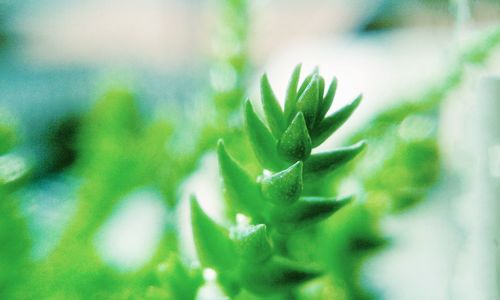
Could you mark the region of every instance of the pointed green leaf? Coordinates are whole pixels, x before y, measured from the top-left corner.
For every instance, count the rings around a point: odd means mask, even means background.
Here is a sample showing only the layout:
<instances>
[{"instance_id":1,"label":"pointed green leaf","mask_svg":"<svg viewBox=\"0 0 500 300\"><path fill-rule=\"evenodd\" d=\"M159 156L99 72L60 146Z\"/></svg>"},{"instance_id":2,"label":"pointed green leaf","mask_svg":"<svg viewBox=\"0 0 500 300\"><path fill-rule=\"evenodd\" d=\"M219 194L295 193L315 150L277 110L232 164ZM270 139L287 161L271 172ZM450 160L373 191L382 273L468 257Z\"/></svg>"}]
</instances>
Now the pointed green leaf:
<instances>
[{"instance_id":1,"label":"pointed green leaf","mask_svg":"<svg viewBox=\"0 0 500 300\"><path fill-rule=\"evenodd\" d=\"M272 89L266 74L264 74L261 79L261 99L263 106L264 112L270 128L275 138L279 138L285 129L285 120L283 112L275 95Z\"/></svg>"},{"instance_id":2,"label":"pointed green leaf","mask_svg":"<svg viewBox=\"0 0 500 300\"><path fill-rule=\"evenodd\" d=\"M234 209L250 214L254 216L261 212L263 205L263 201L261 198L259 191L259 186L227 152L223 142L219 140L217 151L220 170L228 200L229 200Z\"/></svg>"},{"instance_id":3,"label":"pointed green leaf","mask_svg":"<svg viewBox=\"0 0 500 300\"><path fill-rule=\"evenodd\" d=\"M356 144L348 147L341 148L328 152L316 154L311 155L304 163L304 174L309 175L309 176L314 175L318 176L323 174L334 170L348 162L361 152L365 147L365 142L360 142Z\"/></svg>"},{"instance_id":4,"label":"pointed green leaf","mask_svg":"<svg viewBox=\"0 0 500 300\"><path fill-rule=\"evenodd\" d=\"M244 269L241 272L240 279L244 287L257 294L272 294L281 292L297 286L320 275L320 273L303 267L300 265L283 258L278 257L274 257L258 267L254 265Z\"/></svg>"},{"instance_id":5,"label":"pointed green leaf","mask_svg":"<svg viewBox=\"0 0 500 300\"><path fill-rule=\"evenodd\" d=\"M276 208L272 210L270 217L277 227L277 229L283 232L289 232L293 230L300 229L306 226L320 221L325 219L344 206L352 200L352 197L346 197L338 199L336 198L312 197L303 197L291 206L285 209Z\"/></svg>"},{"instance_id":6,"label":"pointed green leaf","mask_svg":"<svg viewBox=\"0 0 500 300\"><path fill-rule=\"evenodd\" d=\"M283 163L280 158L277 151L277 144L276 140L259 118L254 111L252 105L248 99L245 106L245 113L246 129L255 154L264 168L275 171L280 169L283 165Z\"/></svg>"},{"instance_id":7,"label":"pointed green leaf","mask_svg":"<svg viewBox=\"0 0 500 300\"><path fill-rule=\"evenodd\" d=\"M301 84L298 91L297 92L297 101L299 97L303 95L304 92L311 82L315 74L311 74L307 76Z\"/></svg>"},{"instance_id":8,"label":"pointed green leaf","mask_svg":"<svg viewBox=\"0 0 500 300\"><path fill-rule=\"evenodd\" d=\"M299 97L297 104L297 110L303 113L308 128L310 129L314 124L319 104L319 79L317 75L314 75L308 86L306 87L304 91Z\"/></svg>"},{"instance_id":9,"label":"pointed green leaf","mask_svg":"<svg viewBox=\"0 0 500 300\"><path fill-rule=\"evenodd\" d=\"M296 111L297 93L297 89L300 76L301 64L300 64L295 67L290 80L288 86L286 94L284 109L284 113L286 121L290 122L295 115Z\"/></svg>"},{"instance_id":10,"label":"pointed green leaf","mask_svg":"<svg viewBox=\"0 0 500 300\"><path fill-rule=\"evenodd\" d=\"M265 177L261 182L261 190L266 200L267 200L278 206L285 205L290 205L297 201L301 194L303 189L303 181L302 179L303 163L299 161L285 170L268 177Z\"/></svg>"},{"instance_id":11,"label":"pointed green leaf","mask_svg":"<svg viewBox=\"0 0 500 300\"><path fill-rule=\"evenodd\" d=\"M257 225L237 226L231 235L236 244L237 251L244 263L249 263L264 262L272 256L272 248L267 233L266 225L262 224Z\"/></svg>"},{"instance_id":12,"label":"pointed green leaf","mask_svg":"<svg viewBox=\"0 0 500 300\"><path fill-rule=\"evenodd\" d=\"M310 137L308 131L303 113L299 112L294 119L290 125L283 134L278 144L278 153L288 160L293 162L306 159L310 155L312 148L312 142Z\"/></svg>"},{"instance_id":13,"label":"pointed green leaf","mask_svg":"<svg viewBox=\"0 0 500 300\"><path fill-rule=\"evenodd\" d=\"M324 95L325 83L325 81L323 77L321 76L319 76L319 87L318 91L319 89L318 96L319 94L319 99L322 100ZM319 101L321 102L323 101Z\"/></svg>"},{"instance_id":14,"label":"pointed green leaf","mask_svg":"<svg viewBox=\"0 0 500 300\"><path fill-rule=\"evenodd\" d=\"M359 105L363 97L360 95L350 104L344 107L323 120L312 132L311 136L313 143L313 147L319 146L321 144L327 139L339 128L346 122L355 110Z\"/></svg>"},{"instance_id":15,"label":"pointed green leaf","mask_svg":"<svg viewBox=\"0 0 500 300\"><path fill-rule=\"evenodd\" d=\"M236 250L232 241L230 240L228 231L223 228L210 219L201 208L195 197L191 197L191 218L194 240L197 253L201 263L205 267L209 267L218 270L230 270L234 268L236 264Z\"/></svg>"},{"instance_id":16,"label":"pointed green leaf","mask_svg":"<svg viewBox=\"0 0 500 300\"><path fill-rule=\"evenodd\" d=\"M317 67L313 70L313 72L307 76L306 77L300 86L299 90L297 94L297 98L300 98L310 83L312 81L313 77L317 76L319 71Z\"/></svg>"},{"instance_id":17,"label":"pointed green leaf","mask_svg":"<svg viewBox=\"0 0 500 300\"><path fill-rule=\"evenodd\" d=\"M327 92L325 96L321 102L320 107L318 110L317 120L316 124L317 123L321 122L328 112L333 102L336 93L337 87L337 79L333 78L331 83L330 84Z\"/></svg>"}]
</instances>

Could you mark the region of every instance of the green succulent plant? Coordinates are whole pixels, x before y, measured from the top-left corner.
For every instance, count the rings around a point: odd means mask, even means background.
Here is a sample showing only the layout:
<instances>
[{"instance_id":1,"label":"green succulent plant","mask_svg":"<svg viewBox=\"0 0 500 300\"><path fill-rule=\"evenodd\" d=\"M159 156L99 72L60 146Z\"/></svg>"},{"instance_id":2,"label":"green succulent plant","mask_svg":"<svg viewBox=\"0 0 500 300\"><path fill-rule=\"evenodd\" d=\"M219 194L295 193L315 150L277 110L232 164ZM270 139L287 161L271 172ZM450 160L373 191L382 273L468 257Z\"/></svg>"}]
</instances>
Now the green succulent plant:
<instances>
[{"instance_id":1,"label":"green succulent plant","mask_svg":"<svg viewBox=\"0 0 500 300\"><path fill-rule=\"evenodd\" d=\"M349 105L327 117L338 84L334 79L328 87L316 70L299 85L300 65L293 73L283 109L278 103L267 77L262 76L261 87L265 123L248 100L244 107L244 119L237 115L245 94L251 64L248 56L249 8L246 0L221 0L220 28L211 75L213 89L201 118L191 111L176 120L155 120L150 122L141 115L132 94L119 90L109 92L84 119L78 135L78 159L64 174L78 179L79 187L73 196L79 199L78 206L50 255L35 260L32 256L36 241L23 189L36 185L41 178L30 176L32 171L16 130L0 116L0 257L0 299L201 299L198 292L204 284L203 269L214 269L226 295L235 300L319 299L356 300L379 299L358 280L364 261L386 241L380 237L378 222L388 213L379 209L383 200L388 201L392 213L404 212L422 201L440 178L440 153L436 132L400 134L407 121L437 124L440 103L467 78L466 65L484 65L500 44L500 31L498 27L462 51L453 69L431 89L404 104L379 114L348 140L353 146L316 154L313 149L323 143L349 118L362 99L358 97ZM188 266L181 259L183 254L176 245L174 225L168 226L152 260L135 272L120 272L106 263L96 252L94 238L125 195L137 188L151 186L161 191L169 208L176 205L182 183L195 169L200 158L215 146L217 138L223 136L217 150L227 203L229 222L221 225L206 215L197 199L191 199L191 212L196 246L201 266ZM343 183L355 177L365 196L353 203L352 197L332 197ZM366 139L370 151L354 159L348 167L331 174L356 156L365 147L360 138ZM392 151L377 151L377 146L392 145ZM367 172L366 166L374 161L379 167ZM185 125L195 120L200 122L194 130ZM181 139L193 141L179 147ZM185 135L177 135L182 128Z\"/></svg>"},{"instance_id":2,"label":"green succulent plant","mask_svg":"<svg viewBox=\"0 0 500 300\"><path fill-rule=\"evenodd\" d=\"M261 81L261 97L266 123L259 118L249 100L244 104L245 128L252 148L264 172L257 178L251 177L245 170L228 152L222 140L218 144L217 151L221 175L231 217L236 217L241 220L229 228L221 226L206 215L195 198L191 199L191 214L194 238L198 257L203 268L211 268L217 272L219 281L228 295L233 296L242 288L258 295L278 294L291 295L297 286L320 275L324 270L317 266L310 266L294 261L287 251L287 236L326 219L351 201L352 197L322 197L304 194L304 188L310 181L329 173L344 165L361 152L365 146L364 142L322 153L312 153L313 148L319 146L346 121L360 103L361 97L356 98L352 103L328 116L328 112L333 102L337 85L335 78L325 90L325 81L315 69L299 86L300 64L294 70L287 90L284 109L279 104L265 74Z\"/></svg>"},{"instance_id":3,"label":"green succulent plant","mask_svg":"<svg viewBox=\"0 0 500 300\"><path fill-rule=\"evenodd\" d=\"M303 94L315 74L308 76L298 89L298 75L294 74L290 86L296 86L288 91L284 111L278 104L266 76L262 78L262 96L266 124L257 116L249 102L245 106L245 123L248 139L244 138L239 132L224 136L225 143L219 143L218 151L230 220L239 212L248 216L241 222L222 227L208 217L194 198L191 203L196 244L203 268L212 268L218 272L219 281L228 295L235 299L379 299L373 291L368 291L359 279L364 262L387 242L379 233L378 223L385 213L378 206L385 203L370 196L365 202L348 205L324 222L317 222L330 214L326 208L323 216L314 209L297 214L299 199L314 195L327 196L336 192L339 181L354 174L368 192L379 190L391 195L392 208L397 211L412 208L435 183L439 158L434 134L423 139L395 143L396 151L384 154L382 171L390 173L391 166L407 169L410 176L402 176L393 181L381 172L363 174L362 162L378 159L368 152L332 176L325 173L305 176L304 167L310 156L310 150L342 125L359 103L360 99L335 113L336 117L325 117L327 104L334 99L326 96L317 102L322 104L320 124L329 129L318 135L320 126L309 128L302 110L306 110L309 119L313 117L302 104L297 106L298 95ZM447 93L458 85L463 75L463 64L477 57L483 62L498 42L498 30L462 55L457 67L442 81L421 95L422 102L415 105L417 101L383 112L348 140L354 143L361 138L367 139L371 149L381 143L386 143L387 137L398 139L399 135L393 131L408 117L414 115L435 119L435 109ZM196 299L195 292L203 283L200 268L191 269L176 259L168 260L160 278L163 289L154 299ZM255 162L247 158L251 143L262 166L255 169ZM426 161L426 167L412 165L414 161ZM411 198L399 192L412 189ZM265 176L255 176L263 169L269 170ZM330 95L335 92L336 82L329 87ZM324 90L324 81L320 79L318 85ZM182 283L184 289L176 289ZM294 119L300 111L302 116ZM375 197L381 193L370 193ZM320 278L309 280L321 274Z\"/></svg>"}]
</instances>

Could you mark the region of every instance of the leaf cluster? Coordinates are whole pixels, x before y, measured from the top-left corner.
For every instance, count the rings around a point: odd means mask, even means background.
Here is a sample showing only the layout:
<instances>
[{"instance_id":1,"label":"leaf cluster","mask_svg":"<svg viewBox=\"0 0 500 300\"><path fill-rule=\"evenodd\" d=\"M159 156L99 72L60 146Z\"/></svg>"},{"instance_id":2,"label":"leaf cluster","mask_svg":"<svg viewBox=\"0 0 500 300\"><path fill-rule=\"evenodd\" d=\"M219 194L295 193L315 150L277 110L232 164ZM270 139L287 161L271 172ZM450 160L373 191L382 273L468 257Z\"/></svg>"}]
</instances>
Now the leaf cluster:
<instances>
[{"instance_id":1,"label":"leaf cluster","mask_svg":"<svg viewBox=\"0 0 500 300\"><path fill-rule=\"evenodd\" d=\"M233 296L242 288L257 294L291 293L299 285L320 275L323 270L298 263L287 257L286 244L287 235L315 224L327 218L350 202L353 197L323 197L303 194L304 187L308 182L340 168L361 152L365 146L363 142L321 153L312 153L313 148L319 146L346 121L360 103L361 97L356 98L352 103L327 116L334 99L338 81L334 78L326 88L324 78L315 70L299 84L301 65L294 69L287 91L284 108L280 106L265 74L261 80L261 99L266 123L257 115L250 101L246 100L244 110L245 128L252 148L264 172L257 178L252 178L236 159L227 151L223 141L219 141L217 149L220 170L228 206L232 209L231 216L239 218L240 222L228 228L219 225L206 215L195 198L191 199L191 215L195 244L202 267L214 269L218 274L219 281L228 295Z\"/></svg>"}]
</instances>

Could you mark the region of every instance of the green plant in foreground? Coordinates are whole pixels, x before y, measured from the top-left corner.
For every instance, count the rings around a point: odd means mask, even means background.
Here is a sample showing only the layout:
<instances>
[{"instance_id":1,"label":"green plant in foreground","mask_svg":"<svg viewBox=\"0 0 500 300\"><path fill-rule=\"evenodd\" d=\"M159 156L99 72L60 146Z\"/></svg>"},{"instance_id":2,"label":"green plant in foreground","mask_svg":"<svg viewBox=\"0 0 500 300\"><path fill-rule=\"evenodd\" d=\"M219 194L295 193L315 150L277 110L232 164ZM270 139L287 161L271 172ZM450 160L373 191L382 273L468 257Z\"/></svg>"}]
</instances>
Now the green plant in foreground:
<instances>
[{"instance_id":1,"label":"green plant in foreground","mask_svg":"<svg viewBox=\"0 0 500 300\"><path fill-rule=\"evenodd\" d=\"M293 298L297 286L318 276L325 271L321 266L312 266L294 261L291 257L287 242L289 235L325 219L350 202L351 197L320 197L304 194L304 188L310 181L329 173L344 165L362 151L365 146L364 142L322 153L312 154L312 149L320 145L329 137L349 118L361 101L361 97L329 116L325 116L332 105L337 85L336 79L332 80L325 93L325 81L316 70L304 79L299 88L300 64L294 71L287 90L284 111L280 106L265 74L261 81L261 97L267 125L258 117L249 101L245 102L245 128L255 154L264 170L264 174L256 179L252 178L226 150L224 143L220 140L217 150L220 168L231 218L237 216L238 222L229 229L221 226L208 217L200 207L197 200L193 198L191 202L191 215L196 248L201 265L217 272L219 281L227 294L234 297L242 287L256 294L281 294L288 298Z\"/></svg>"}]
</instances>

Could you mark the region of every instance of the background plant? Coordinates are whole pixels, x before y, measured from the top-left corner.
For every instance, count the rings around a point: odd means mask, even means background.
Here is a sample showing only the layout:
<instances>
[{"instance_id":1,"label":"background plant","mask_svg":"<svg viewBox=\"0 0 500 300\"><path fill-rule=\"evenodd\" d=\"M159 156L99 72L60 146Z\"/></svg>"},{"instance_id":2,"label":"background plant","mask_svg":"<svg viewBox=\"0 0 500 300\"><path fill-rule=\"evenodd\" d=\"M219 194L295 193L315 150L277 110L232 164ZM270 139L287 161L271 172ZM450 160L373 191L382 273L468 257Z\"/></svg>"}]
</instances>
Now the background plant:
<instances>
[{"instance_id":1,"label":"background plant","mask_svg":"<svg viewBox=\"0 0 500 300\"><path fill-rule=\"evenodd\" d=\"M30 217L23 208L27 191L40 179L23 147L22 134L16 132L7 117L0 127L0 241L9 247L0 248L0 271L0 286L0 298L11 299L143 299L194 299L206 287L200 266L187 265L177 244L178 234L176 226L169 223L154 257L138 271L123 272L111 267L96 253L94 239L100 228L129 193L147 186L160 191L166 204L174 211L180 198L180 188L188 176L196 170L201 157L213 150L219 137L224 137L224 146L219 146L219 154L229 165L236 161L249 175L249 192L263 199L260 189L270 174L260 177L263 166L275 173L293 166L292 171L300 169L294 160L311 160L294 156L308 146L306 135L314 136L309 127L293 125L293 109L285 109L282 122L266 78L263 78L267 125L260 124L260 119L253 114L251 104L246 104L247 124L249 119L255 121L253 130L263 130L266 141L281 140L281 133L290 128L289 143L280 144L281 151L271 157L258 154L273 148L261 140L249 139L245 136L240 111L244 97L248 92L248 76L251 72L247 46L249 19L246 1L225 1L222 5L220 43L214 65L213 89L199 112L177 111L181 117L167 120L160 118L148 119L137 105L141 98L128 89L114 88L104 94L95 106L76 126L76 144L69 144L76 153L76 162L62 171L63 184L77 181L76 191L77 205L57 244L46 256L33 257L33 233L30 229ZM251 201L241 201L238 187L227 193L227 221L222 228L206 217L194 201L192 209L200 222L207 224L213 237L219 236L221 244L226 244L235 261L246 264L246 255L255 255L255 246L246 241L256 241L262 254L272 253L273 271L288 268L297 272L298 279L280 282L282 288L277 295L258 296L243 289L235 297L239 299L271 298L336 299L368 299L376 297L359 281L363 264L381 244L378 222L385 217L387 210L397 213L409 210L423 200L439 179L440 159L435 129L439 106L448 93L458 87L466 75L465 65L485 63L500 42L498 30L489 34L464 52L444 80L407 104L384 111L348 140L349 145L365 138L369 146L365 153L331 175L304 181L302 197L316 196L326 198L344 191L345 181L356 180L362 188L355 191L358 203L346 206L325 220L304 226L304 221L281 215L271 208L282 208L286 204L261 199L258 206L252 206ZM226 293L234 295L241 286L264 294L270 288L251 280L259 277L251 267L238 266L234 272L227 272L216 242L215 254L200 255L203 265L216 269ZM415 122L435 128L424 135L418 132L399 134L407 122ZM317 201L312 219L323 218L332 211L333 202ZM317 73L307 78L302 95L314 78L318 90L324 84ZM232 85L219 85L228 70L237 77ZM393 145L392 150L381 156L375 151L380 144ZM201 245L199 252L210 252L211 247ZM303 113L305 126L313 115ZM247 215L236 223L237 212ZM257 144L255 156L250 149ZM380 162L377 168L372 167L374 161ZM420 160L426 161L426 165L416 164Z\"/></svg>"},{"instance_id":2,"label":"background plant","mask_svg":"<svg viewBox=\"0 0 500 300\"><path fill-rule=\"evenodd\" d=\"M31 244L26 221L21 214L19 200L15 194L26 180L29 174L26 159L12 151L18 143L17 134L11 119L4 111L0 115L0 210L1 214L0 223L0 241L9 241L0 248L0 270L12 270L9 272L0 272L0 298L8 299L17 298L19 291L22 287L23 280L31 266L29 259L29 251Z\"/></svg>"}]
</instances>

